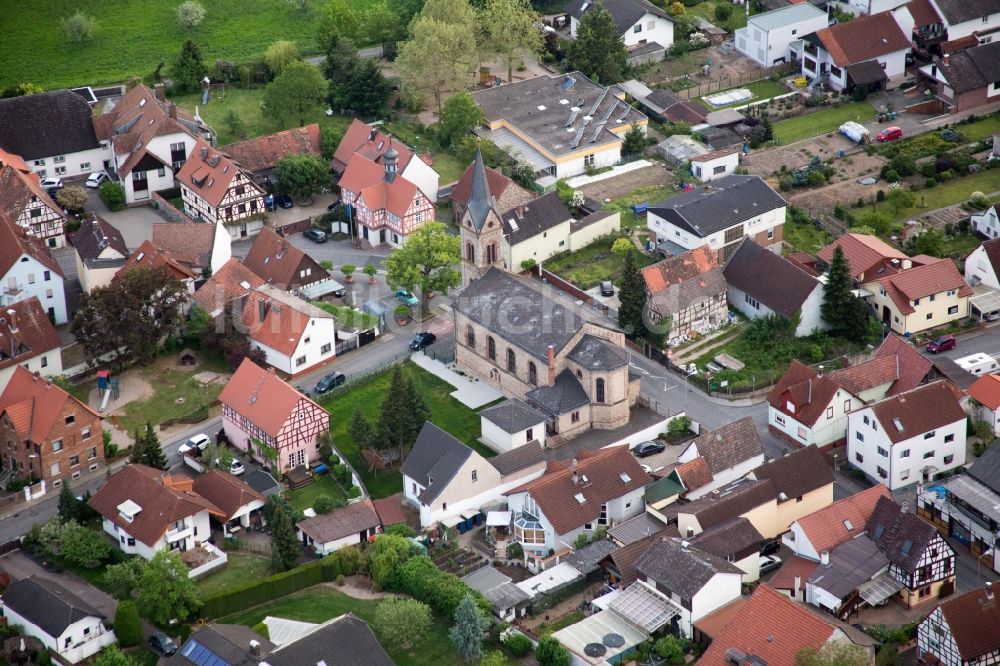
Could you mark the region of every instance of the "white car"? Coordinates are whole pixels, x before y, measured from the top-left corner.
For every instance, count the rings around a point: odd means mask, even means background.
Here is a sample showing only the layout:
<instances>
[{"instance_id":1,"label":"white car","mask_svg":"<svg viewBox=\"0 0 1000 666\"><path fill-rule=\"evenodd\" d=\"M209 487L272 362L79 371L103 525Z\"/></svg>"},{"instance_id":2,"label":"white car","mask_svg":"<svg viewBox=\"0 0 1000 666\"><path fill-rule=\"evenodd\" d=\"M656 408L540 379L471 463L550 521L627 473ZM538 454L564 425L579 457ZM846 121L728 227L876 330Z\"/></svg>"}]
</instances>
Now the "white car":
<instances>
[{"instance_id":1,"label":"white car","mask_svg":"<svg viewBox=\"0 0 1000 666\"><path fill-rule=\"evenodd\" d=\"M780 558L776 556L761 556L759 568L759 573L762 575L778 569L781 566L782 562Z\"/></svg>"},{"instance_id":2,"label":"white car","mask_svg":"<svg viewBox=\"0 0 1000 666\"><path fill-rule=\"evenodd\" d=\"M245 471L245 467L241 461L235 459L230 462L229 469L229 473L235 476L242 475Z\"/></svg>"},{"instance_id":3,"label":"white car","mask_svg":"<svg viewBox=\"0 0 1000 666\"><path fill-rule=\"evenodd\" d=\"M61 178L55 177L57 178L49 178L43 179L40 183L41 187L46 190L51 189L60 189L64 186L63 182Z\"/></svg>"},{"instance_id":4,"label":"white car","mask_svg":"<svg viewBox=\"0 0 1000 666\"><path fill-rule=\"evenodd\" d=\"M96 172L90 174L86 182L86 188L98 188L104 181L108 179L108 175L104 172Z\"/></svg>"},{"instance_id":5,"label":"white car","mask_svg":"<svg viewBox=\"0 0 1000 666\"><path fill-rule=\"evenodd\" d=\"M180 445L178 452L182 455L195 451L202 452L207 448L211 440L204 432L191 437L184 443Z\"/></svg>"}]
</instances>

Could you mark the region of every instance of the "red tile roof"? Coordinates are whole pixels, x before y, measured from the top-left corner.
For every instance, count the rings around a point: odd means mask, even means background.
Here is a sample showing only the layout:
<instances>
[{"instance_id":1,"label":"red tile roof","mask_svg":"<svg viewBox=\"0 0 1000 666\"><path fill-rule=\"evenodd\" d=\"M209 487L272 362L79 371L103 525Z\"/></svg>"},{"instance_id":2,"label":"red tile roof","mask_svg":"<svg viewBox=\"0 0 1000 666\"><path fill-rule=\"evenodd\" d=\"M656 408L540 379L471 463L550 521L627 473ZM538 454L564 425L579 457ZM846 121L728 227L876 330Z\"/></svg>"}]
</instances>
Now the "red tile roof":
<instances>
[{"instance_id":1,"label":"red tile roof","mask_svg":"<svg viewBox=\"0 0 1000 666\"><path fill-rule=\"evenodd\" d=\"M692 491L704 486L711 482L713 477L706 460L702 455L688 462L680 465L674 471L680 478L687 491Z\"/></svg>"},{"instance_id":2,"label":"red tile roof","mask_svg":"<svg viewBox=\"0 0 1000 666\"><path fill-rule=\"evenodd\" d=\"M960 297L972 297L973 291L951 260L945 259L930 264L914 267L878 280L903 315L916 312L911 301L955 289Z\"/></svg>"},{"instance_id":3,"label":"red tile roof","mask_svg":"<svg viewBox=\"0 0 1000 666\"><path fill-rule=\"evenodd\" d=\"M368 209L373 211L386 210L399 218L403 218L419 191L416 185L398 173L391 182L386 180L384 168L357 152L350 159L339 184L342 189L355 193L359 193Z\"/></svg>"},{"instance_id":4,"label":"red tile roof","mask_svg":"<svg viewBox=\"0 0 1000 666\"><path fill-rule=\"evenodd\" d=\"M485 170L489 195L499 199L508 187L515 186L514 182L499 171L487 166ZM466 169L454 187L451 197L452 201L463 204L467 203L471 195L474 161Z\"/></svg>"},{"instance_id":5,"label":"red tile roof","mask_svg":"<svg viewBox=\"0 0 1000 666\"><path fill-rule=\"evenodd\" d=\"M371 500L366 498L359 502L338 508L328 513L309 518L295 525L318 544L324 544L365 531L377 529L381 524L377 513Z\"/></svg>"},{"instance_id":6,"label":"red tile roof","mask_svg":"<svg viewBox=\"0 0 1000 666\"><path fill-rule=\"evenodd\" d=\"M965 419L966 415L957 398L955 391L947 381L940 380L878 402L871 406L876 417L892 443L897 443L924 433ZM897 420L901 426L894 425Z\"/></svg>"},{"instance_id":7,"label":"red tile roof","mask_svg":"<svg viewBox=\"0 0 1000 666\"><path fill-rule=\"evenodd\" d=\"M336 150L332 162L334 169L338 171L343 171L355 153L360 154L373 163L381 164L382 155L391 147L398 153L397 163L400 173L408 165L413 156L413 151L403 143L355 118L347 129Z\"/></svg>"},{"instance_id":8,"label":"red tile roof","mask_svg":"<svg viewBox=\"0 0 1000 666\"><path fill-rule=\"evenodd\" d=\"M969 396L977 402L991 410L997 410L1000 406L1000 376L991 374L982 376L975 381L968 389Z\"/></svg>"},{"instance_id":9,"label":"red tile roof","mask_svg":"<svg viewBox=\"0 0 1000 666\"><path fill-rule=\"evenodd\" d=\"M190 155L176 175L176 181L191 190L203 199L213 208L218 208L241 168L219 151L213 148L204 139L198 139ZM256 185L248 182L245 187L256 189ZM263 190L259 194L263 196Z\"/></svg>"},{"instance_id":10,"label":"red tile roof","mask_svg":"<svg viewBox=\"0 0 1000 666\"><path fill-rule=\"evenodd\" d=\"M911 0L906 6L914 20L914 28L930 26L936 24L942 23L942 21L930 0Z\"/></svg>"},{"instance_id":11,"label":"red tile roof","mask_svg":"<svg viewBox=\"0 0 1000 666\"><path fill-rule=\"evenodd\" d=\"M374 507L383 526L406 523L406 518L402 508L401 497L399 494L390 497L377 499L373 500Z\"/></svg>"},{"instance_id":12,"label":"red tile roof","mask_svg":"<svg viewBox=\"0 0 1000 666\"><path fill-rule=\"evenodd\" d=\"M293 354L312 319L333 319L332 315L297 297L268 285L261 285L250 292L241 314L241 321L248 336L255 341L289 357Z\"/></svg>"},{"instance_id":13,"label":"red tile roof","mask_svg":"<svg viewBox=\"0 0 1000 666\"><path fill-rule=\"evenodd\" d=\"M61 343L58 333L37 297L33 297L0 308L0 369L7 368L13 365L23 363L46 352L60 349Z\"/></svg>"},{"instance_id":14,"label":"red tile roof","mask_svg":"<svg viewBox=\"0 0 1000 666\"><path fill-rule=\"evenodd\" d=\"M796 663L796 655L804 648L821 648L834 633L835 627L802 607L766 584L761 584L725 628L716 636L698 663L707 666L726 666L732 663L726 652L731 648L757 657L768 664L789 665Z\"/></svg>"},{"instance_id":15,"label":"red tile roof","mask_svg":"<svg viewBox=\"0 0 1000 666\"><path fill-rule=\"evenodd\" d=\"M642 275L645 281L647 289L652 295L663 291L672 285L708 272L718 267L716 254L707 244L689 251L680 256L667 259L642 269Z\"/></svg>"},{"instance_id":16,"label":"red tile roof","mask_svg":"<svg viewBox=\"0 0 1000 666\"><path fill-rule=\"evenodd\" d=\"M180 281L197 278L196 274L167 250L156 247L152 242L147 240L142 243L128 258L125 264L115 275L116 280L126 272L135 268L142 267L153 269L166 268L174 278Z\"/></svg>"},{"instance_id":17,"label":"red tile roof","mask_svg":"<svg viewBox=\"0 0 1000 666\"><path fill-rule=\"evenodd\" d=\"M300 404L311 407L318 413L327 414L317 404L277 377L273 370L266 370L245 358L241 365L230 379L220 395L219 400L272 437L276 437L293 412Z\"/></svg>"},{"instance_id":18,"label":"red tile roof","mask_svg":"<svg viewBox=\"0 0 1000 666\"><path fill-rule=\"evenodd\" d=\"M11 167L0 170L0 275L7 273L23 254L29 255L63 278L63 272L51 254L44 240L30 236L15 221L23 208L8 207L12 200L8 198L10 193L4 190L9 183L4 181L4 175L15 172ZM52 200L43 192L44 200ZM59 207L52 201L52 206L58 211ZM18 177L12 181L21 182Z\"/></svg>"},{"instance_id":19,"label":"red tile roof","mask_svg":"<svg viewBox=\"0 0 1000 666\"><path fill-rule=\"evenodd\" d=\"M978 658L1000 651L1000 589L1000 585L993 584L992 599L987 598L985 588L978 588L942 603L940 607L941 612L948 624L963 661L972 662Z\"/></svg>"},{"instance_id":20,"label":"red tile roof","mask_svg":"<svg viewBox=\"0 0 1000 666\"><path fill-rule=\"evenodd\" d=\"M320 126L316 123L230 144L221 148L223 152L234 160L239 166L248 171L253 172L274 168L281 159L289 155L306 154L321 156Z\"/></svg>"},{"instance_id":21,"label":"red tile roof","mask_svg":"<svg viewBox=\"0 0 1000 666\"><path fill-rule=\"evenodd\" d=\"M31 174L32 170L23 159L21 156L0 149L0 166L10 166L25 174Z\"/></svg>"},{"instance_id":22,"label":"red tile roof","mask_svg":"<svg viewBox=\"0 0 1000 666\"><path fill-rule=\"evenodd\" d=\"M223 310L226 305L239 298L248 294L252 289L264 285L266 281L233 257L208 279L202 287L195 292L194 299L198 306L211 315Z\"/></svg>"},{"instance_id":23,"label":"red tile roof","mask_svg":"<svg viewBox=\"0 0 1000 666\"><path fill-rule=\"evenodd\" d=\"M900 371L897 356L882 356L837 371L831 374L831 379L856 396L866 390L885 384L894 382L898 379Z\"/></svg>"},{"instance_id":24,"label":"red tile roof","mask_svg":"<svg viewBox=\"0 0 1000 666\"><path fill-rule=\"evenodd\" d=\"M786 559L775 575L768 581L768 585L777 590L790 590L794 592L796 575L799 579L799 587L800 591L805 589L807 580L820 563L793 555Z\"/></svg>"},{"instance_id":25,"label":"red tile roof","mask_svg":"<svg viewBox=\"0 0 1000 666\"><path fill-rule=\"evenodd\" d=\"M788 369L768 395L769 405L792 417L801 424L814 425L823 414L840 387L830 376L823 376L797 360L793 360ZM794 409L789 410L788 403L792 404Z\"/></svg>"},{"instance_id":26,"label":"red tile roof","mask_svg":"<svg viewBox=\"0 0 1000 666\"><path fill-rule=\"evenodd\" d=\"M152 228L152 242L155 247L170 252L175 259L189 267L196 268L210 267L216 235L219 231L217 224L206 222L183 222L181 223L153 223Z\"/></svg>"},{"instance_id":27,"label":"red tile roof","mask_svg":"<svg viewBox=\"0 0 1000 666\"><path fill-rule=\"evenodd\" d=\"M0 155L0 215L6 215L15 222L27 206L35 200L39 201L52 211L57 213L65 220L61 206L41 187L38 175L29 170L25 171L22 167L24 163L19 156L8 154Z\"/></svg>"},{"instance_id":28,"label":"red tile roof","mask_svg":"<svg viewBox=\"0 0 1000 666\"><path fill-rule=\"evenodd\" d=\"M875 352L876 357L888 356L897 358L900 371L898 379L889 390L888 395L893 395L911 390L921 384L933 366L932 362L921 354L914 346L902 338L890 333Z\"/></svg>"},{"instance_id":29,"label":"red tile roof","mask_svg":"<svg viewBox=\"0 0 1000 666\"><path fill-rule=\"evenodd\" d=\"M797 522L816 552L829 551L835 547L863 533L880 497L891 497L888 488L880 483L873 487L843 499L813 513L800 518ZM848 529L844 521L849 521L852 527Z\"/></svg>"},{"instance_id":30,"label":"red tile roof","mask_svg":"<svg viewBox=\"0 0 1000 666\"><path fill-rule=\"evenodd\" d=\"M193 484L193 491L219 508L225 515L225 521L229 520L244 506L254 501L265 501L264 496L237 477L218 469L214 469L195 478Z\"/></svg>"},{"instance_id":31,"label":"red tile roof","mask_svg":"<svg viewBox=\"0 0 1000 666\"><path fill-rule=\"evenodd\" d=\"M874 279L875 275L865 275L893 259L903 260L907 258L906 254L891 246L875 236L863 234L848 233L843 235L817 253L817 258L828 265L832 262L834 251L838 246L842 248L845 258L849 264L852 276L861 281L867 279Z\"/></svg>"},{"instance_id":32,"label":"red tile roof","mask_svg":"<svg viewBox=\"0 0 1000 666\"><path fill-rule=\"evenodd\" d=\"M328 273L302 250L291 244L268 227L264 227L254 240L249 252L242 262L244 266L267 283L285 289L298 282L310 282L329 277ZM299 280L299 272L303 266L304 261L313 272L308 280ZM312 276L320 276L314 280Z\"/></svg>"},{"instance_id":33,"label":"red tile roof","mask_svg":"<svg viewBox=\"0 0 1000 666\"><path fill-rule=\"evenodd\" d=\"M886 12L856 18L847 23L843 23L819 30L815 34L838 67L844 67L866 61L901 50L910 50L910 40L900 28L891 12Z\"/></svg>"},{"instance_id":34,"label":"red tile roof","mask_svg":"<svg viewBox=\"0 0 1000 666\"><path fill-rule=\"evenodd\" d=\"M22 366L17 366L0 397L0 413L6 412L20 439L40 443L45 440L56 425L62 425L60 419L68 405L77 415L100 419L101 415L47 379L37 376Z\"/></svg>"},{"instance_id":35,"label":"red tile roof","mask_svg":"<svg viewBox=\"0 0 1000 666\"><path fill-rule=\"evenodd\" d=\"M747 602L747 598L739 597L728 604L709 614L704 616L693 625L702 635L712 638L722 632L726 626L728 626Z\"/></svg>"},{"instance_id":36,"label":"red tile roof","mask_svg":"<svg viewBox=\"0 0 1000 666\"><path fill-rule=\"evenodd\" d=\"M732 147L714 150L700 155L692 156L690 159L691 162L705 162L726 156L739 153L739 148Z\"/></svg>"}]
</instances>

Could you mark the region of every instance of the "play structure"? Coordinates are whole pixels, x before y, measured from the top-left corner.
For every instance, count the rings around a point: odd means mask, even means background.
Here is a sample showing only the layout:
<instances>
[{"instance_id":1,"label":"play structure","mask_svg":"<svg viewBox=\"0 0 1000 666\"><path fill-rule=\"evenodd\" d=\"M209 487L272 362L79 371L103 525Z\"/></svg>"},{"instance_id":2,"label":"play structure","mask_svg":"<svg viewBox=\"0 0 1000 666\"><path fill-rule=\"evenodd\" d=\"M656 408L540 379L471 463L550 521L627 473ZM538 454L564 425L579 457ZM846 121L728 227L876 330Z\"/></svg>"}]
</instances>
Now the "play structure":
<instances>
[{"instance_id":1,"label":"play structure","mask_svg":"<svg viewBox=\"0 0 1000 666\"><path fill-rule=\"evenodd\" d=\"M106 370L101 370L96 373L98 381L98 387L102 397L99 411L103 413L106 410L111 398L117 399L120 394L119 378L110 376L110 372Z\"/></svg>"}]
</instances>

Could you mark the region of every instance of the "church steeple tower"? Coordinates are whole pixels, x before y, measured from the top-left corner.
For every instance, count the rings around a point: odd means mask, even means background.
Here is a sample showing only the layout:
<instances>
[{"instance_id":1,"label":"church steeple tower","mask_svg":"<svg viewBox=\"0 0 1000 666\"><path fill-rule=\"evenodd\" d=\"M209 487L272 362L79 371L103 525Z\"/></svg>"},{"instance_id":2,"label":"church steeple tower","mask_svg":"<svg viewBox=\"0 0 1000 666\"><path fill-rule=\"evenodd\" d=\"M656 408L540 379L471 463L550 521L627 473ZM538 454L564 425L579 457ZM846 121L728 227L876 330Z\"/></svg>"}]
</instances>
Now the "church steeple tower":
<instances>
[{"instance_id":1,"label":"church steeple tower","mask_svg":"<svg viewBox=\"0 0 1000 666\"><path fill-rule=\"evenodd\" d=\"M503 228L500 212L495 198L489 190L489 185L481 151L477 148L472 174L472 185L468 205L460 221L460 233L462 244L462 274L463 286L484 274L489 267L495 265L503 267L501 252L503 236Z\"/></svg>"}]
</instances>

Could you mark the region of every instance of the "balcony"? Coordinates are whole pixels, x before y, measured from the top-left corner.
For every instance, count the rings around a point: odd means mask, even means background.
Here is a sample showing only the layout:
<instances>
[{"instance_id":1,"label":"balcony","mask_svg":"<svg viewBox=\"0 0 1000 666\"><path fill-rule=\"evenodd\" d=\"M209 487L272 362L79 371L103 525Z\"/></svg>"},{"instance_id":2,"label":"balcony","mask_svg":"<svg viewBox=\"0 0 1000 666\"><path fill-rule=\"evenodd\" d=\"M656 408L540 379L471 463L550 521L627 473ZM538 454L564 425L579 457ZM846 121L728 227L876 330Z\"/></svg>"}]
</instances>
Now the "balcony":
<instances>
[{"instance_id":1,"label":"balcony","mask_svg":"<svg viewBox=\"0 0 1000 666\"><path fill-rule=\"evenodd\" d=\"M13 298L20 297L25 292L25 287L23 283L16 284L9 284L4 287L3 292L4 294Z\"/></svg>"},{"instance_id":2,"label":"balcony","mask_svg":"<svg viewBox=\"0 0 1000 666\"><path fill-rule=\"evenodd\" d=\"M175 527L168 530L166 534L166 540L169 544L188 539L193 535L193 527L185 525L181 527Z\"/></svg>"}]
</instances>

